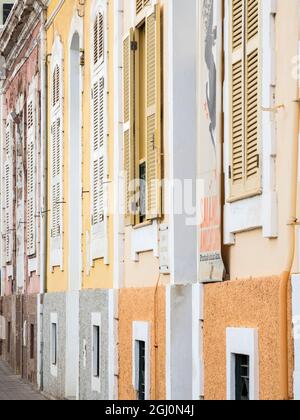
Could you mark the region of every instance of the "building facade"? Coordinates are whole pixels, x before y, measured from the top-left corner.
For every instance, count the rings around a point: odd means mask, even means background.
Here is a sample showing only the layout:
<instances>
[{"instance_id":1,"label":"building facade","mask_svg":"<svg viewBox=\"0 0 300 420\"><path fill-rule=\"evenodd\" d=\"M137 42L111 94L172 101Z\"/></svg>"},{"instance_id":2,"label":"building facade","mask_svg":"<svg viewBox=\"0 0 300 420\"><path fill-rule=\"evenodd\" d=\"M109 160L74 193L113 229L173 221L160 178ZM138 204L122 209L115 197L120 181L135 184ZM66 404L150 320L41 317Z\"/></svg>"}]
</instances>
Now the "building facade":
<instances>
[{"instance_id":1,"label":"building facade","mask_svg":"<svg viewBox=\"0 0 300 420\"><path fill-rule=\"evenodd\" d=\"M40 106L41 92L41 63L42 47L41 24L43 17L42 3L38 4L16 2L12 10L8 3L2 3L4 28L1 33L1 128L1 179L2 191L1 226L2 240L1 244L2 256L1 285L1 314L5 319L5 341L1 343L1 358L9 362L17 373L36 386L38 381L37 374L38 344L38 311L40 288L40 258L41 228L40 220L41 178L41 127L40 122L41 110ZM19 43L14 41L19 38Z\"/></svg>"},{"instance_id":2,"label":"building facade","mask_svg":"<svg viewBox=\"0 0 300 420\"><path fill-rule=\"evenodd\" d=\"M214 251L221 250L225 267L224 282L204 284L204 354L205 399L235 399L293 399L297 394L298 373L293 371L298 364L297 355L299 343L292 335L293 321L297 315L298 299L295 295L299 262L297 221L299 168L297 162L299 127L299 89L297 72L299 44L299 2L291 1L288 8L284 1L274 2L256 1L202 2L199 13L200 61L208 70L208 76L205 71L199 81L199 110L204 116L205 108L209 109L208 117L215 142L217 161L213 166L221 180L221 192L218 199L222 207L222 246L214 244ZM211 133L199 135L200 149L204 151L211 139ZM213 280L200 271L200 282L209 283ZM209 96L203 87L207 79L209 84ZM211 216L208 227L212 228L215 218ZM207 228L204 224L200 232L203 237ZM216 263L211 259L211 269L216 269ZM215 197L212 189L206 196ZM210 211L216 211L212 201ZM209 106L214 103L212 113ZM292 295L294 304L292 315Z\"/></svg>"},{"instance_id":3,"label":"building facade","mask_svg":"<svg viewBox=\"0 0 300 420\"><path fill-rule=\"evenodd\" d=\"M113 66L113 49L114 31L113 2L89 1L84 3L51 1L48 6L46 23L48 68L48 183L47 278L43 309L44 359L43 381L45 392L56 397L72 399L107 399L114 394L114 366L111 358L114 351L115 297L113 289L114 251L114 189L113 182L114 120L113 102L114 92Z\"/></svg>"},{"instance_id":4,"label":"building facade","mask_svg":"<svg viewBox=\"0 0 300 420\"><path fill-rule=\"evenodd\" d=\"M299 288L299 30L300 0L261 0L52 0L48 1L0 2L1 156L1 237L0 359L9 363L15 371L51 398L77 400L284 400L300 399Z\"/></svg>"}]
</instances>

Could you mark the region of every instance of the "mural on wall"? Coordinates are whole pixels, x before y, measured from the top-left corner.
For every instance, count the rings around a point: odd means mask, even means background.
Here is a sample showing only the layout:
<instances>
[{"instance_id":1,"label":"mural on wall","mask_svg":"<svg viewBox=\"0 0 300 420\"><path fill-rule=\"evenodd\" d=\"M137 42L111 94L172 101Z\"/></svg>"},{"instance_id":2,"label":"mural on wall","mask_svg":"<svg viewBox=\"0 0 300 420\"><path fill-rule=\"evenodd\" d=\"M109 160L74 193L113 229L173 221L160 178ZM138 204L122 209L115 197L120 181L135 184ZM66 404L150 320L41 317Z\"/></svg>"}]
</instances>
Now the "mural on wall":
<instances>
[{"instance_id":1,"label":"mural on wall","mask_svg":"<svg viewBox=\"0 0 300 420\"><path fill-rule=\"evenodd\" d=\"M221 216L222 202L221 198L222 162L222 119L221 115L222 107L222 2L218 0L201 0L200 5L200 20L199 24L200 32L200 84L199 88L200 102L200 146L199 150L200 160L199 178L204 182L204 195L201 199L200 251L199 282L218 282L223 280L225 271L221 253L222 243L222 220Z\"/></svg>"}]
</instances>

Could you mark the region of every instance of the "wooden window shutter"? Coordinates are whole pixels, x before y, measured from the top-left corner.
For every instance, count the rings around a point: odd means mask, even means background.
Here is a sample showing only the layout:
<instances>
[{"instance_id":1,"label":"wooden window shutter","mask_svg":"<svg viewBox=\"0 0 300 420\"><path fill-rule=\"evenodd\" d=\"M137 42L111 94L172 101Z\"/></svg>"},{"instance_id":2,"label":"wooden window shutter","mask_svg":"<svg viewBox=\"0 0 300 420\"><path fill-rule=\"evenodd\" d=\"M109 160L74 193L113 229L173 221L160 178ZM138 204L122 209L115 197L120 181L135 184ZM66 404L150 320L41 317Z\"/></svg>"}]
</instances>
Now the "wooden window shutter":
<instances>
[{"instance_id":1,"label":"wooden window shutter","mask_svg":"<svg viewBox=\"0 0 300 420\"><path fill-rule=\"evenodd\" d=\"M60 98L60 69L58 65L56 65L52 76L52 107L54 107L59 104Z\"/></svg>"},{"instance_id":2,"label":"wooden window shutter","mask_svg":"<svg viewBox=\"0 0 300 420\"><path fill-rule=\"evenodd\" d=\"M243 90L243 57L244 53L243 50L244 46L243 39L244 12L243 5L244 0L232 0L232 40L231 63L232 109L231 124L231 136L232 140L231 147L231 161L232 165L231 172L231 195L235 197L240 195L243 193L244 185L244 128L243 130L244 120L243 105L244 101Z\"/></svg>"},{"instance_id":3,"label":"wooden window shutter","mask_svg":"<svg viewBox=\"0 0 300 420\"><path fill-rule=\"evenodd\" d=\"M261 179L260 162L259 129L259 97L260 89L259 70L260 62L259 53L260 49L259 47L260 41L259 36L260 30L259 8L260 0L247 0L247 9L246 14L247 18L246 45L245 82L246 89L245 96L245 135L246 139L245 150L245 176L246 192L258 192L261 186L260 177Z\"/></svg>"},{"instance_id":4,"label":"wooden window shutter","mask_svg":"<svg viewBox=\"0 0 300 420\"><path fill-rule=\"evenodd\" d=\"M13 196L14 198L13 179L13 126L11 122L8 122L6 126L5 139L5 152L4 175L4 213L5 235L5 257L6 263L12 263L13 249Z\"/></svg>"},{"instance_id":5,"label":"wooden window shutter","mask_svg":"<svg viewBox=\"0 0 300 420\"><path fill-rule=\"evenodd\" d=\"M229 170L229 176L231 184L231 199L237 199L252 195L260 192L259 145L259 35L259 0L233 0L231 12L231 27L232 39L230 55L231 105L231 164Z\"/></svg>"},{"instance_id":6,"label":"wooden window shutter","mask_svg":"<svg viewBox=\"0 0 300 420\"><path fill-rule=\"evenodd\" d=\"M105 140L104 125L104 94L105 96L104 87L104 78L102 77L94 82L93 91L93 159L92 176L93 180L92 193L92 225L94 226L100 224L104 221L104 154L104 144Z\"/></svg>"},{"instance_id":7,"label":"wooden window shutter","mask_svg":"<svg viewBox=\"0 0 300 420\"><path fill-rule=\"evenodd\" d=\"M93 37L94 41L93 45L94 63L95 66L103 63L104 59L104 17L102 12L99 12L96 17L95 22L94 20Z\"/></svg>"},{"instance_id":8,"label":"wooden window shutter","mask_svg":"<svg viewBox=\"0 0 300 420\"><path fill-rule=\"evenodd\" d=\"M132 47L134 44L134 31L133 28L123 42L123 77L124 107L124 124L123 128L124 142L124 160L125 182L125 223L127 226L134 225L135 219L135 192L134 181L135 175L134 142L134 64L134 52Z\"/></svg>"},{"instance_id":9,"label":"wooden window shutter","mask_svg":"<svg viewBox=\"0 0 300 420\"><path fill-rule=\"evenodd\" d=\"M52 196L51 200L52 208L51 212L52 214L51 220L52 218L51 237L54 239L60 238L62 234L62 205L63 207L62 199L62 175L61 136L61 121L58 117L53 123L51 129L51 138L52 150L51 157L52 175L51 173L52 181L52 186L51 188Z\"/></svg>"},{"instance_id":10,"label":"wooden window shutter","mask_svg":"<svg viewBox=\"0 0 300 420\"><path fill-rule=\"evenodd\" d=\"M157 4L152 11L146 16L146 78L147 82L146 95L146 119L145 123L146 131L146 151L147 177L146 181L147 189L146 197L147 217L148 220L154 219L161 216L161 47L160 24L160 8Z\"/></svg>"},{"instance_id":11,"label":"wooden window shutter","mask_svg":"<svg viewBox=\"0 0 300 420\"><path fill-rule=\"evenodd\" d=\"M30 257L36 253L36 226L35 222L36 206L36 166L35 155L36 151L35 146L36 115L35 100L34 95L29 98L27 105L27 226L27 252Z\"/></svg>"},{"instance_id":12,"label":"wooden window shutter","mask_svg":"<svg viewBox=\"0 0 300 420\"><path fill-rule=\"evenodd\" d=\"M108 201L109 197L108 190L109 167L108 162L108 141L107 108L108 104L107 73L107 67L105 39L105 30L106 14L105 10L100 10L97 14L94 23L93 32L94 30L92 49L94 53L92 81L92 90L91 113L92 117L91 172L91 260L93 261L97 259L104 258L106 265L108 262L108 242L109 238L108 233Z\"/></svg>"},{"instance_id":13,"label":"wooden window shutter","mask_svg":"<svg viewBox=\"0 0 300 420\"><path fill-rule=\"evenodd\" d=\"M51 158L50 165L51 184L50 189L50 197L51 219L50 227L51 247L51 267L62 266L62 250L63 246L62 242L63 236L63 209L64 205L63 201L63 106L62 83L62 65L57 64L54 68L52 75L52 92L51 111L50 136L51 140L50 145Z\"/></svg>"},{"instance_id":14,"label":"wooden window shutter","mask_svg":"<svg viewBox=\"0 0 300 420\"><path fill-rule=\"evenodd\" d=\"M145 6L149 5L151 2L151 0L136 0L136 15L137 15L143 10Z\"/></svg>"}]
</instances>

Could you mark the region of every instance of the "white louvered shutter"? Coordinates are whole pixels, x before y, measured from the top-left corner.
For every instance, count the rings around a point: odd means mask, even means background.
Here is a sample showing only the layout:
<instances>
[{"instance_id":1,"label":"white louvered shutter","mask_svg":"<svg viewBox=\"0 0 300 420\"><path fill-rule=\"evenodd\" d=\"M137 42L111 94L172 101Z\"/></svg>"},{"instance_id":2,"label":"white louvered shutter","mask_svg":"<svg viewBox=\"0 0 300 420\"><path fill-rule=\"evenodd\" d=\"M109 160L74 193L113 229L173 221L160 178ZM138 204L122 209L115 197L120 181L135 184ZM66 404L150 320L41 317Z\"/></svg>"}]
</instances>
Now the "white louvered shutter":
<instances>
[{"instance_id":1,"label":"white louvered shutter","mask_svg":"<svg viewBox=\"0 0 300 420\"><path fill-rule=\"evenodd\" d=\"M58 266L62 266L62 245L63 223L63 138L62 105L62 70L60 66L56 65L52 75L52 86L51 109L51 192L50 204L51 210L51 251L52 255L51 262L52 267Z\"/></svg>"},{"instance_id":2,"label":"white louvered shutter","mask_svg":"<svg viewBox=\"0 0 300 420\"><path fill-rule=\"evenodd\" d=\"M35 95L33 94L29 99L27 105L27 227L27 252L29 256L33 256L36 252L36 225L35 221L36 207L36 108Z\"/></svg>"},{"instance_id":3,"label":"white louvered shutter","mask_svg":"<svg viewBox=\"0 0 300 420\"><path fill-rule=\"evenodd\" d=\"M13 201L14 197L13 184L13 130L12 123L8 122L6 126L5 137L5 147L4 170L4 209L3 213L4 221L5 254L5 260L7 264L12 263L13 247Z\"/></svg>"},{"instance_id":4,"label":"white louvered shutter","mask_svg":"<svg viewBox=\"0 0 300 420\"><path fill-rule=\"evenodd\" d=\"M91 214L92 236L92 260L105 257L106 239L106 223L107 189L106 185L107 177L107 143L106 114L107 104L105 60L105 34L104 13L100 10L95 19L93 29L93 66L92 105L91 109L92 115L92 150L91 173L92 184L91 189Z\"/></svg>"},{"instance_id":5,"label":"white louvered shutter","mask_svg":"<svg viewBox=\"0 0 300 420\"><path fill-rule=\"evenodd\" d=\"M102 223L104 219L104 184L103 186L104 178L104 79L102 76L99 80L95 81L93 88L93 170L93 184L92 195L93 199L92 210L92 220L93 226L95 226Z\"/></svg>"}]
</instances>

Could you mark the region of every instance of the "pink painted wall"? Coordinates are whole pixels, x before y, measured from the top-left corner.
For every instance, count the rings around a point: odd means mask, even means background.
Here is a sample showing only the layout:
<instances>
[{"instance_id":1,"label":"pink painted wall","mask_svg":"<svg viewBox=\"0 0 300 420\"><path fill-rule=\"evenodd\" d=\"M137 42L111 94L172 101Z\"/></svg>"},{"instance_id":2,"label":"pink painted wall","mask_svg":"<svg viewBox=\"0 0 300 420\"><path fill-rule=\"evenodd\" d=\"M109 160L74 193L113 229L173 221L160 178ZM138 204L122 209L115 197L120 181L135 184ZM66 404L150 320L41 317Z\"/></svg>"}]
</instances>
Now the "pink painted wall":
<instances>
[{"instance_id":1,"label":"pink painted wall","mask_svg":"<svg viewBox=\"0 0 300 420\"><path fill-rule=\"evenodd\" d=\"M5 102L6 116L16 110L18 100L22 95L24 99L22 112L26 117L26 103L29 92L30 85L35 77L39 75L40 52L38 44L34 46L40 31L40 24L38 23L18 56L11 67L7 72L7 80L13 77L11 81L6 85L5 98ZM26 236L26 226L25 224L24 237L24 248L25 252L24 259L24 288L25 294L37 294L40 290L40 285L39 276L35 272L28 276L28 257L26 254L27 249ZM4 294L9 296L12 292L12 279L7 277L7 270L4 270ZM23 184L25 185L23 197L19 198L24 206L24 220L26 220L26 206L27 202L26 179L26 169ZM37 141L37 156L40 156L40 130L38 130ZM37 192L36 200L37 206L39 206L40 188L40 183L38 180L36 194ZM37 244L40 240L40 233L39 218L36 218L37 228ZM17 202L15 202L14 209L14 229L17 229L16 222L16 214ZM39 115L40 113L40 101L38 100L36 104L37 108L37 120L40 121ZM16 156L14 156L14 170L16 173ZM40 93L40 81L38 77L38 89ZM18 72L14 75L15 70L20 66ZM23 137L23 145L26 141L25 135ZM14 264L16 264L16 255L14 255ZM25 58L29 51L31 51L29 56ZM18 199L17 195L15 190L16 201ZM37 161L37 168L39 168L39 162ZM26 168L25 158L23 162Z\"/></svg>"}]
</instances>

